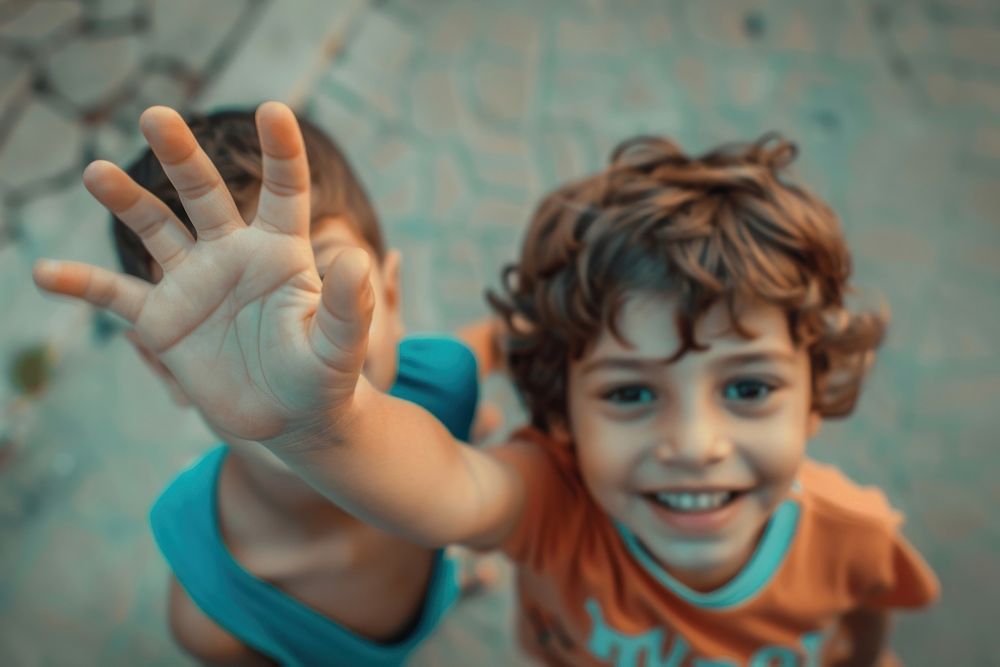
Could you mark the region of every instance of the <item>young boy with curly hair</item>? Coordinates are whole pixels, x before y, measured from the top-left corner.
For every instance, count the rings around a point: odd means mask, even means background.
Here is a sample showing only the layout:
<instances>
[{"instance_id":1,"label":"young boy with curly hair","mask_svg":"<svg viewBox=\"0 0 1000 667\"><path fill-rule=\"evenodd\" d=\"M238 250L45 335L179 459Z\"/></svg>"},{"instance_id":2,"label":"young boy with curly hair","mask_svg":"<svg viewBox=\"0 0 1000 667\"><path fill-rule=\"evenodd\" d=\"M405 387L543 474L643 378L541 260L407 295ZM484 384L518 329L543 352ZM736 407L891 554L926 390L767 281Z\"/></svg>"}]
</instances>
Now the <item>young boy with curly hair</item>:
<instances>
[{"instance_id":1,"label":"young boy with curly hair","mask_svg":"<svg viewBox=\"0 0 1000 667\"><path fill-rule=\"evenodd\" d=\"M490 298L510 327L507 361L532 420L507 443L485 452L462 447L427 411L382 393L360 374L372 304L369 258L360 250L345 250L334 259L321 286L307 269L269 272L285 264L254 244L255 229L208 209L191 218L214 234L217 244L162 248L163 254L188 253L173 262L176 281L137 291L122 277L79 265L41 264L35 278L42 287L112 309L142 327L141 312L180 320L163 359L218 426L262 443L338 504L385 529L430 546L457 543L505 552L517 563L520 637L530 653L550 665L868 665L891 660L885 637L891 609L925 606L937 597L936 578L899 532L901 520L878 490L856 486L834 469L806 458L805 447L824 419L850 413L887 322L880 314L852 314L845 306L851 262L837 220L827 206L783 175L795 148L778 137L689 157L668 139L640 138L622 143L603 172L557 189L542 202L530 224L519 261L505 271L503 293ZM268 220L300 245L306 243L304 214L295 202L309 190L293 117L278 106L262 109L285 199L273 203ZM228 271L196 290L181 280L200 250L227 265L254 258L254 271ZM222 323L199 317L217 287L232 306ZM227 339L228 323L242 319L259 333L244 340ZM271 311L242 306L240 295L263 295L278 302ZM187 170L206 189L216 179L204 162ZM234 410L220 410L214 398L240 391ZM221 352L232 352L209 373L202 369ZM262 380L240 390L239 379L248 375Z\"/></svg>"},{"instance_id":2,"label":"young boy with curly hair","mask_svg":"<svg viewBox=\"0 0 1000 667\"><path fill-rule=\"evenodd\" d=\"M220 444L183 472L162 493L149 515L154 536L171 568L168 615L174 638L187 652L207 664L358 665L399 665L433 629L458 592L455 567L441 552L406 541L361 522L324 498L259 444L215 424ZM308 159L309 197L300 202L308 217L293 263L262 268L253 257L203 259L187 286L216 296L229 287L214 284L215 278L244 271L258 280L306 266L321 275L331 258L346 246L360 248L373 257L373 314L362 372L374 386L425 407L459 440L468 441L478 395L477 360L457 338L430 336L403 337L400 308L400 252L386 247L374 208L339 147L315 125L299 120ZM94 163L85 174L85 184L112 212L113 235L119 260L135 286L161 285L181 257L168 248L173 244L212 243L220 229L198 229L190 220L204 210L222 209L235 220L257 220L266 235L260 253L280 252L288 242L267 223L275 215L269 195L282 195L285 182L265 179L269 156L263 157L253 110L232 109L193 118L190 137L145 116L143 126L155 151L145 150L124 173L108 163ZM128 338L182 406L191 403L189 390L160 359L179 342L175 323L150 306ZM219 171L215 186L233 198L225 201L193 181L180 159L192 158L213 163ZM267 383L267 377L249 372L229 393L218 395L218 405L241 402L241 384ZM230 333L237 338L257 334L241 316L230 321ZM229 317L228 307L200 312L206 321ZM222 357L205 361L204 373L226 360ZM254 306L266 311L274 303L262 298ZM472 335L468 341L482 349L483 336ZM467 329L476 335L486 332L481 325ZM239 295L241 305L253 300L247 294Z\"/></svg>"}]
</instances>

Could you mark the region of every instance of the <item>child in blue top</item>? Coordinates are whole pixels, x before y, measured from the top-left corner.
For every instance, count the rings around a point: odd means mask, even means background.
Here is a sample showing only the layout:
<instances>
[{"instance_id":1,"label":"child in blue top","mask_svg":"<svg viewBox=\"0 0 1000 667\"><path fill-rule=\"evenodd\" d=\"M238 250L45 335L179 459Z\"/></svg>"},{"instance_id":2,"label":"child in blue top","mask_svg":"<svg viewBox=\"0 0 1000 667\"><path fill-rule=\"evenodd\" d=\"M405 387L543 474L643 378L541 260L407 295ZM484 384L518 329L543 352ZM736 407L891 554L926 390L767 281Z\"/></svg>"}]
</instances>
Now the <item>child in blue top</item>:
<instances>
[{"instance_id":1,"label":"child in blue top","mask_svg":"<svg viewBox=\"0 0 1000 667\"><path fill-rule=\"evenodd\" d=\"M209 419L222 444L179 475L158 499L150 515L153 533L172 570L169 598L170 626L177 641L187 652L204 663L255 665L398 665L429 634L458 593L455 567L441 552L395 537L359 521L318 494L252 438L240 438ZM387 250L371 202L341 152L321 130L300 119L312 195L298 202L309 223L302 243L272 226L273 200L290 195L283 157L262 153L253 111L232 110L193 119L190 130L174 115L166 125L160 122L162 109L143 116L142 128L151 145L126 172L106 162L92 163L83 176L88 189L112 212L115 244L130 290L153 290L186 253L174 251L198 240L216 239L222 228L199 229L189 220L208 208L228 216L233 225L255 220L263 250L289 253L288 272L306 268L311 274L301 288L318 292L322 272L344 248L361 248L374 257L372 345L359 363L372 383L431 412L458 439L468 441L478 396L477 360L470 348L454 337L404 337L400 316L399 251ZM151 368L167 383L179 404L192 403L174 374L159 360L177 343L175 327L192 325L160 316L155 309L143 310L128 337ZM184 160L212 161L220 171L215 190L195 184ZM193 258L200 269L187 277L189 287L202 284L201 276L234 269L209 257ZM475 325L464 330L470 345L488 354L489 326ZM280 299L262 298L253 286L239 298L255 309L281 308ZM217 303L198 314L206 322L234 315L233 304ZM226 338L235 341L246 339L245 322L238 316L228 323ZM231 403L233 411L253 410L232 393L215 397L216 405ZM254 371L240 381L252 385L267 385L266 375ZM210 366L225 365L228 352L222 349ZM223 201L217 195L225 187L234 197ZM252 276L256 270L252 262L239 269ZM278 179L267 179L268 169L278 169ZM100 276L88 288L102 291ZM258 350L244 350L240 354L256 357Z\"/></svg>"}]
</instances>

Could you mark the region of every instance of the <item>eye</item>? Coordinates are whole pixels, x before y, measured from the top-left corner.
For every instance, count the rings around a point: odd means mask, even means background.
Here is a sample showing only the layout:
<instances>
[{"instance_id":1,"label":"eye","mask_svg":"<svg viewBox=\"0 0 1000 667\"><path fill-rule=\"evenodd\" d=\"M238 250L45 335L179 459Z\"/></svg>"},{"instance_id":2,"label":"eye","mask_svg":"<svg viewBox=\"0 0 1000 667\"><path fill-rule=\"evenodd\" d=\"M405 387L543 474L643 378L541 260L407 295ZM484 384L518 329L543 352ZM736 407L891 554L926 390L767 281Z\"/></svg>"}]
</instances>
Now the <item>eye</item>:
<instances>
[{"instance_id":1,"label":"eye","mask_svg":"<svg viewBox=\"0 0 1000 667\"><path fill-rule=\"evenodd\" d=\"M655 399L655 394L650 388L642 385L626 385L614 388L602 394L602 399L610 403L623 406L627 406L648 403Z\"/></svg>"},{"instance_id":2,"label":"eye","mask_svg":"<svg viewBox=\"0 0 1000 667\"><path fill-rule=\"evenodd\" d=\"M741 379L726 384L723 391L724 396L727 400L731 400L745 402L761 402L767 398L777 389L776 385L756 379Z\"/></svg>"}]
</instances>

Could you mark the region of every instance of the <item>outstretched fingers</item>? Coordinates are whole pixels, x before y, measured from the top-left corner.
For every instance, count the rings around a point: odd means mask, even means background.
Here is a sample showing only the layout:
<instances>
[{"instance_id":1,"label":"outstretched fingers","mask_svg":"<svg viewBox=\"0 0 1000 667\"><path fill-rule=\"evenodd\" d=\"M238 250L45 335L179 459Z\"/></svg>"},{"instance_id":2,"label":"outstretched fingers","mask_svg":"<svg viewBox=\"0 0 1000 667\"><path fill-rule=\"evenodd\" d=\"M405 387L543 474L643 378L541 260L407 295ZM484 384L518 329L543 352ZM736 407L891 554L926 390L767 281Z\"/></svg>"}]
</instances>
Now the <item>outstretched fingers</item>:
<instances>
[{"instance_id":1,"label":"outstretched fingers","mask_svg":"<svg viewBox=\"0 0 1000 667\"><path fill-rule=\"evenodd\" d=\"M231 230L245 226L238 209L217 169L198 144L190 129L178 113L166 107L157 106L148 108L140 117L140 128L169 179L176 189L183 205L200 238L208 241L223 236Z\"/></svg>"},{"instance_id":2,"label":"outstretched fingers","mask_svg":"<svg viewBox=\"0 0 1000 667\"><path fill-rule=\"evenodd\" d=\"M36 284L42 289L48 292L77 298L103 309L109 310L123 318L131 324L136 322L152 286L148 283L132 276L117 273L98 267L77 262L46 260L40 260L33 266L33 277Z\"/></svg>"},{"instance_id":3,"label":"outstretched fingers","mask_svg":"<svg viewBox=\"0 0 1000 667\"><path fill-rule=\"evenodd\" d=\"M89 165L83 175L83 182L92 195L113 214L138 235L154 260L167 272L181 261L193 246L194 239L165 203L137 184L120 168L106 161L96 161Z\"/></svg>"},{"instance_id":4,"label":"outstretched fingers","mask_svg":"<svg viewBox=\"0 0 1000 667\"><path fill-rule=\"evenodd\" d=\"M361 371L367 351L367 339L374 303L374 295L369 277L371 261L367 254L359 248L345 248L338 253L331 262L323 280L322 299L309 330L310 345L322 361L333 370L350 375L353 380Z\"/></svg>"},{"instance_id":5,"label":"outstretched fingers","mask_svg":"<svg viewBox=\"0 0 1000 667\"><path fill-rule=\"evenodd\" d=\"M269 230L307 237L310 223L310 173L304 144L298 123L293 112L286 105L276 102L268 102L261 105L256 112L256 124L262 151L262 182L255 223Z\"/></svg>"}]
</instances>

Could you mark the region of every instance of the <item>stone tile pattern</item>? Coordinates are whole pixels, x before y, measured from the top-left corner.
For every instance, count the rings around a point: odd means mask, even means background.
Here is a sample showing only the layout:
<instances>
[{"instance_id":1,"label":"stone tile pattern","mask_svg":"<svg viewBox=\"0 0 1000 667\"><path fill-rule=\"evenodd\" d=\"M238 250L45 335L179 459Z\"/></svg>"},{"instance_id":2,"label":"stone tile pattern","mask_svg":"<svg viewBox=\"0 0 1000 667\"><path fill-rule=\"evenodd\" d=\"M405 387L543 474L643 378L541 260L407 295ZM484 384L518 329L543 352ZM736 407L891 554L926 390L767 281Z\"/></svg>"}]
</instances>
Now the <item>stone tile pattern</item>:
<instances>
[{"instance_id":1,"label":"stone tile pattern","mask_svg":"<svg viewBox=\"0 0 1000 667\"><path fill-rule=\"evenodd\" d=\"M227 63L239 41L267 0L221 0L207 4L198 0L154 2L147 0L112 0L83 2L57 0L41 2L10 2L0 9L0 204L4 222L2 240L18 235L23 205L77 183L84 164L97 158L121 161L139 146L136 126L139 112L152 103L185 108Z\"/></svg>"},{"instance_id":2,"label":"stone tile pattern","mask_svg":"<svg viewBox=\"0 0 1000 667\"><path fill-rule=\"evenodd\" d=\"M1000 500L994 448L1000 361L990 344L1000 337L1000 127L1000 10L986 0L807 4L789 0L665 3L654 0L476 1L387 0L367 8L345 29L340 50L306 95L305 111L342 143L375 197L391 242L403 251L406 318L411 330L447 329L486 312L481 290L496 283L499 267L513 258L531 207L550 186L599 168L614 143L639 131L668 134L692 151L778 129L801 145L797 172L839 212L855 254L857 283L884 297L893 310L893 328L855 416L825 426L811 453L840 465L858 481L880 485L908 517L906 532L939 572L946 596L933 611L901 620L893 641L907 665L1000 665L990 630L991 601L1000 599L1000 524L987 510ZM172 407L166 390L137 363L129 346L86 310L38 298L26 278L31 259L44 254L114 265L103 231L107 220L74 182L90 155L120 160L138 146L134 123L142 104L159 101L185 105L192 97L188 82L222 68L237 39L221 36L255 9L253 2L53 2L12 2L0 9L0 180L5 228L18 231L0 246L0 306L4 313L0 351L41 338L57 340L61 356L54 383L20 422L26 441L1 470L0 529L0 663L17 665L186 664L167 638L162 609L164 568L148 535L144 514L164 481L211 441L196 415ZM491 595L462 606L413 662L418 665L522 665L511 646L508 595ZM503 405L512 426L520 419L516 401L504 383L491 382L485 394ZM221 29L198 34L185 46L185 17L211 17ZM98 37L79 28L89 22L119 27ZM155 93L114 97L130 85ZM10 402L10 389L0 384L0 401Z\"/></svg>"},{"instance_id":3,"label":"stone tile pattern","mask_svg":"<svg viewBox=\"0 0 1000 667\"><path fill-rule=\"evenodd\" d=\"M123 0L13 2L0 6L0 306L7 315L0 319L0 568L0 665L177 664L183 660L167 635L163 611L165 570L150 537L145 517L155 492L210 439L194 415L136 410L148 400L170 409L171 402L121 339L107 337L114 325L84 307L42 298L29 280L31 262L44 255L116 266L107 234L107 214L88 197L79 182L82 169L92 158L126 161L142 144L136 125L140 111L153 103L183 108L196 100L224 69L267 1L263 0L175 1ZM8 369L17 352L38 343L47 346L56 361L52 386L42 397L22 397L8 379ZM146 428L169 439L171 445L150 443Z\"/></svg>"}]
</instances>

